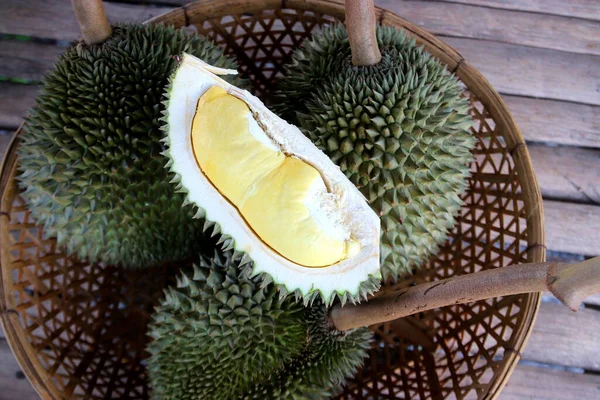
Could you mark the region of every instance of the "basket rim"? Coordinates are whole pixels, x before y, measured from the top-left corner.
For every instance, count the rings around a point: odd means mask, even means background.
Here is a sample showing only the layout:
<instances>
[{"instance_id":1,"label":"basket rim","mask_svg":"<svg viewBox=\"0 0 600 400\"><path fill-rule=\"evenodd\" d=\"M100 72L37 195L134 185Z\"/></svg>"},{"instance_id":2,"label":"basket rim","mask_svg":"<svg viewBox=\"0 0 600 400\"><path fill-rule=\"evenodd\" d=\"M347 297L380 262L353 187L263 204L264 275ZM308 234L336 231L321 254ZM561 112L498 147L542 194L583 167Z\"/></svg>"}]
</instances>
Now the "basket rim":
<instances>
[{"instance_id":1,"label":"basket rim","mask_svg":"<svg viewBox=\"0 0 600 400\"><path fill-rule=\"evenodd\" d=\"M501 123L505 128L503 135L513 160L522 192L527 224L527 258L529 262L540 262L545 260L546 252L542 197L528 150L520 130L502 98L487 80L457 51L432 34L388 10L376 6L376 17L379 24L393 26L405 30L463 81L470 91L475 94L497 123ZM22 123L15 133L3 158L0 170L0 323L3 327L10 348L27 378L42 399L61 399L61 392L38 360L35 351L27 339L27 334L20 322L18 314L12 307L14 300L10 292L12 279L9 256L5 246L9 241L6 227L10 218L6 210L13 202L15 185L11 185L10 178L16 166L19 138L23 127ZM344 0L199 0L181 6L144 22L149 24L162 23L180 28L189 25L190 20L196 21L200 13L208 19L231 14L234 7L237 14L245 12L260 12L266 9L276 9L316 10L344 21ZM525 314L515 333L515 349L505 349L504 361L500 372L496 372L482 399L490 400L498 398L521 357L521 352L529 340L541 302L541 293L526 294L524 302Z\"/></svg>"}]
</instances>

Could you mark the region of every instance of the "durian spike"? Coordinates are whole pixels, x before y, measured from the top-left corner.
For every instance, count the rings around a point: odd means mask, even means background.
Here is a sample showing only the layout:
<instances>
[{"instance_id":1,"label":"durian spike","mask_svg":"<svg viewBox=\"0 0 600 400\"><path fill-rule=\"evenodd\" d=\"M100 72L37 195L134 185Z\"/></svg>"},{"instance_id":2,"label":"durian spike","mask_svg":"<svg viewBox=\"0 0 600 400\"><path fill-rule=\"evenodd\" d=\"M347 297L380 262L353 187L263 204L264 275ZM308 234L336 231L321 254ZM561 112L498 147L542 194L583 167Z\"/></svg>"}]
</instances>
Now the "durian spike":
<instances>
[{"instance_id":1,"label":"durian spike","mask_svg":"<svg viewBox=\"0 0 600 400\"><path fill-rule=\"evenodd\" d=\"M549 262L522 264L488 270L418 285L375 298L361 304L345 306L335 305L330 312L330 321L336 329L342 331L389 321L436 308L502 296L545 291L549 291L573 311L577 310L585 298L600 291L600 256L575 264Z\"/></svg>"},{"instance_id":2,"label":"durian spike","mask_svg":"<svg viewBox=\"0 0 600 400\"><path fill-rule=\"evenodd\" d=\"M72 0L73 8L86 44L90 45L103 43L111 34L111 29L103 8L102 0Z\"/></svg>"},{"instance_id":3,"label":"durian spike","mask_svg":"<svg viewBox=\"0 0 600 400\"><path fill-rule=\"evenodd\" d=\"M346 9L345 22L352 54L352 63L357 66L366 66L378 64L381 59L381 55L377 41L376 32L376 27L377 23L373 0L345 0Z\"/></svg>"}]
</instances>

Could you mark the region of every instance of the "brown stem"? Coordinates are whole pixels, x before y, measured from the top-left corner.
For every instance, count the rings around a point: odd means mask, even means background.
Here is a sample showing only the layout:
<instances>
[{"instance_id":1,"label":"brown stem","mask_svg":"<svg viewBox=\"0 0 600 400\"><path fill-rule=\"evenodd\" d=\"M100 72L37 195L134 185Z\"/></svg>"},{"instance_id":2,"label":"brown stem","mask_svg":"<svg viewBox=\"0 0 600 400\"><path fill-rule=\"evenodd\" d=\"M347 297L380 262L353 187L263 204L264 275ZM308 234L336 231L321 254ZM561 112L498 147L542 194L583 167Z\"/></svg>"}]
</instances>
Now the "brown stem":
<instances>
[{"instance_id":1,"label":"brown stem","mask_svg":"<svg viewBox=\"0 0 600 400\"><path fill-rule=\"evenodd\" d=\"M577 310L584 298L600 291L600 256L577 264L553 263L547 262L516 265L473 273L419 285L383 296L374 298L365 303L343 307L335 305L330 312L330 319L335 328L341 331L393 320L417 313L449 305L466 303L495 297L534 292L549 291L565 304L573 310Z\"/></svg>"},{"instance_id":2,"label":"brown stem","mask_svg":"<svg viewBox=\"0 0 600 400\"><path fill-rule=\"evenodd\" d=\"M86 44L90 45L102 43L110 36L111 32L110 26L106 17L103 5L101 0L72 0L73 8Z\"/></svg>"},{"instance_id":3,"label":"brown stem","mask_svg":"<svg viewBox=\"0 0 600 400\"><path fill-rule=\"evenodd\" d=\"M381 56L376 37L376 24L377 24L373 0L346 0L346 26L351 48L353 65L364 66L374 65L380 62Z\"/></svg>"}]
</instances>

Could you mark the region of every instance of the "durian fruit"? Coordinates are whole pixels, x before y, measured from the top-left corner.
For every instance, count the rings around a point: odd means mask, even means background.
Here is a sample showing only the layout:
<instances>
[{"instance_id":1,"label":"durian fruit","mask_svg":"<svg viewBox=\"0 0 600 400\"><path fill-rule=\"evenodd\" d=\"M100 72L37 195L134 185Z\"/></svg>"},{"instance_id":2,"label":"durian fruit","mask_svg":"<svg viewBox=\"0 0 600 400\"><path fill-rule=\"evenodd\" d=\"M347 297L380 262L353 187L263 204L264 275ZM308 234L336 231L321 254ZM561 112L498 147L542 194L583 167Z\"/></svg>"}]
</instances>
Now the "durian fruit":
<instances>
[{"instance_id":1,"label":"durian fruit","mask_svg":"<svg viewBox=\"0 0 600 400\"><path fill-rule=\"evenodd\" d=\"M372 339L372 333L364 327L342 332L334 329L329 325L327 309L320 304L306 309L305 313L309 328L308 343L303 353L275 374L254 387L243 395L242 398L259 400L266 399L280 400L291 399L325 399L337 394L347 379L355 374L357 370L363 363Z\"/></svg>"},{"instance_id":2,"label":"durian fruit","mask_svg":"<svg viewBox=\"0 0 600 400\"><path fill-rule=\"evenodd\" d=\"M70 254L85 260L134 267L185 258L196 253L203 236L203 221L192 219L193 211L182 207L185 198L170 183L174 176L163 168L166 160L161 154L164 148L159 120L163 106L160 100L177 61L173 58L184 50L217 66L234 67L235 63L210 42L196 35L187 36L184 32L169 27L129 24L113 26L111 34L104 43L92 45L81 42L74 43L60 58L53 71L47 75L36 105L27 119L18 152L19 184L24 191L22 195L36 222Z\"/></svg>"},{"instance_id":3,"label":"durian fruit","mask_svg":"<svg viewBox=\"0 0 600 400\"><path fill-rule=\"evenodd\" d=\"M381 220L381 268L385 278L396 279L435 253L439 244L444 241L462 204L461 194L465 191L475 140L469 130L473 123L469 115L469 102L462 94L462 84L448 70L404 33L392 27L378 27L376 33L382 58L379 63L369 66L354 66L346 28L341 25L326 28L294 53L286 75L280 82L275 107L276 111L290 121L299 125L303 133L331 158L365 196Z\"/></svg>"},{"instance_id":4,"label":"durian fruit","mask_svg":"<svg viewBox=\"0 0 600 400\"><path fill-rule=\"evenodd\" d=\"M318 298L329 304L338 296L342 301L357 301L378 288L381 277L379 266L379 220L362 195L331 160L314 146L296 127L288 124L270 111L255 96L224 81L216 74L234 74L235 71L215 68L188 54L184 54L167 93L165 123L168 166L176 175L180 190L187 192L187 200L198 208L197 216L215 224L215 233L223 234L221 241L225 249L235 249L254 262L247 264L253 275L260 274L267 282L274 281L283 293L293 292L307 304Z\"/></svg>"},{"instance_id":5,"label":"durian fruit","mask_svg":"<svg viewBox=\"0 0 600 400\"><path fill-rule=\"evenodd\" d=\"M329 325L325 308L321 305L306 309L290 297L282 299L273 283L265 285L258 277L250 277L247 270L240 267L244 259L231 251L222 253L217 251L212 258L203 257L192 273L181 273L177 287L170 287L154 315L148 331L152 339L148 347L150 357L147 361L152 397L158 399L209 399L222 400L248 398L273 399L288 399L325 398L340 386L362 363L372 335L365 327L343 333L333 330Z\"/></svg>"},{"instance_id":6,"label":"durian fruit","mask_svg":"<svg viewBox=\"0 0 600 400\"><path fill-rule=\"evenodd\" d=\"M250 389L254 383L275 372L285 364L301 354L306 337L307 326L304 320L302 306L291 299L282 300L273 285L261 286L257 278L250 278L246 272L240 268L241 257L236 257L232 252L222 253L216 252L213 258L202 257L199 264L195 265L192 273L182 273L179 277L177 287L170 287L154 315L149 334L154 339L148 347L151 357L148 361L148 370L154 399L233 399Z\"/></svg>"}]
</instances>

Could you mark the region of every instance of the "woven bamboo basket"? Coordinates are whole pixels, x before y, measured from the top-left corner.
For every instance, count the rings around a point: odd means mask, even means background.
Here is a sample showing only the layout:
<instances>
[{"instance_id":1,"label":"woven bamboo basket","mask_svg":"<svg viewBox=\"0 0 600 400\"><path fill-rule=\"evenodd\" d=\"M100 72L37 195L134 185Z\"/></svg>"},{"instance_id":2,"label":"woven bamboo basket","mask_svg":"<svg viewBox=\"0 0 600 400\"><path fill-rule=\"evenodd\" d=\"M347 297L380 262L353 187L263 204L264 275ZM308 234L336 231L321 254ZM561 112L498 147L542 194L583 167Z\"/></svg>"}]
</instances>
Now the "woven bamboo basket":
<instances>
[{"instance_id":1,"label":"woven bamboo basket","mask_svg":"<svg viewBox=\"0 0 600 400\"><path fill-rule=\"evenodd\" d=\"M172 271L172 266L159 266L152 271L126 271L108 266L88 264L66 256L52 239L47 239L24 206L15 182L19 137L17 133L4 159L0 176L1 201L0 222L0 296L1 316L8 341L26 375L40 395L46 399L149 398L145 369L146 324ZM544 261L545 253L541 196L522 135L499 95L479 73L454 50L432 35L388 11L376 9L379 23L404 29L462 80L470 97L478 142L464 206L449 240L418 273L394 285L386 284L381 293L418 283L517 263ZM338 399L489 399L497 397L518 361L535 319L540 300L539 293L492 299L433 310L391 322L371 326L376 339L364 366L343 390ZM211 38L239 60L241 72L251 80L255 93L267 100L274 80L282 74L292 51L321 26L345 19L343 2L330 0L206 0L184 6L150 21L194 29Z\"/></svg>"}]
</instances>

